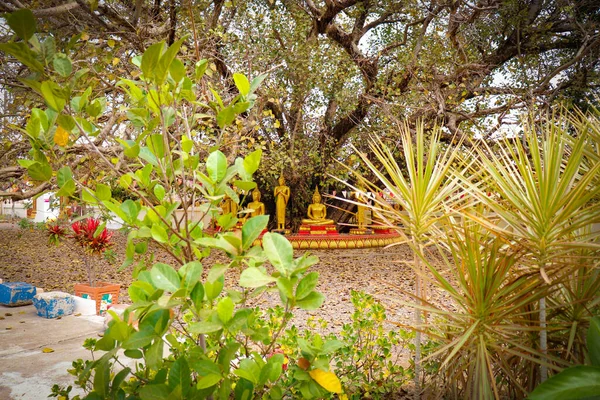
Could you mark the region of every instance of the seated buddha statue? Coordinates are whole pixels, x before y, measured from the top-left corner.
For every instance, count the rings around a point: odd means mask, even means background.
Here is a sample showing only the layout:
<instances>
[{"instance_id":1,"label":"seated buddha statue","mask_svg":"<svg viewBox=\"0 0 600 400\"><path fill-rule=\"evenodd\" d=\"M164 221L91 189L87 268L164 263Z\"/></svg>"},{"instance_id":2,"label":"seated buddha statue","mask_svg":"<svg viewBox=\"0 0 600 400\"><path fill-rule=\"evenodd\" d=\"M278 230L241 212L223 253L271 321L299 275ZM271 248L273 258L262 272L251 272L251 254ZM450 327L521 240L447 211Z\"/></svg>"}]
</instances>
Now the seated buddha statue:
<instances>
[{"instance_id":1,"label":"seated buddha statue","mask_svg":"<svg viewBox=\"0 0 600 400\"><path fill-rule=\"evenodd\" d=\"M252 193L252 195L253 201L248 204L247 207L253 211L249 213L251 217L257 216L266 214L265 213L265 207L264 203L260 202L261 194L261 193L258 188L255 188Z\"/></svg>"},{"instance_id":2,"label":"seated buddha statue","mask_svg":"<svg viewBox=\"0 0 600 400\"><path fill-rule=\"evenodd\" d=\"M321 197L319 193L316 187L312 199L313 199L313 203L309 205L307 212L308 218L302 220L302 225L334 225L334 221L326 218L326 206L323 204L321 204Z\"/></svg>"}]
</instances>

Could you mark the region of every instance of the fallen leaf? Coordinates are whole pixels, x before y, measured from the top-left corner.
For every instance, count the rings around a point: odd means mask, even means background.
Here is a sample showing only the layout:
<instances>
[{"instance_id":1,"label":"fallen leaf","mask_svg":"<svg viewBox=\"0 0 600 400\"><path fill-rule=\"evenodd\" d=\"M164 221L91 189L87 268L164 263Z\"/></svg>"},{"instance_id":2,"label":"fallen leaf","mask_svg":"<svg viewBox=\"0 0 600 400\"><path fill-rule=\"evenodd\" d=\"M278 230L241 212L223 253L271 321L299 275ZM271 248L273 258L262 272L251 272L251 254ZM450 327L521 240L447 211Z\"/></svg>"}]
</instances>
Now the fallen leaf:
<instances>
[{"instance_id":1,"label":"fallen leaf","mask_svg":"<svg viewBox=\"0 0 600 400\"><path fill-rule=\"evenodd\" d=\"M46 347L42 349L42 352L45 353L50 353L54 352L54 349Z\"/></svg>"},{"instance_id":2,"label":"fallen leaf","mask_svg":"<svg viewBox=\"0 0 600 400\"><path fill-rule=\"evenodd\" d=\"M8 312L4 314L6 315L4 316L12 316L13 314Z\"/></svg>"}]
</instances>

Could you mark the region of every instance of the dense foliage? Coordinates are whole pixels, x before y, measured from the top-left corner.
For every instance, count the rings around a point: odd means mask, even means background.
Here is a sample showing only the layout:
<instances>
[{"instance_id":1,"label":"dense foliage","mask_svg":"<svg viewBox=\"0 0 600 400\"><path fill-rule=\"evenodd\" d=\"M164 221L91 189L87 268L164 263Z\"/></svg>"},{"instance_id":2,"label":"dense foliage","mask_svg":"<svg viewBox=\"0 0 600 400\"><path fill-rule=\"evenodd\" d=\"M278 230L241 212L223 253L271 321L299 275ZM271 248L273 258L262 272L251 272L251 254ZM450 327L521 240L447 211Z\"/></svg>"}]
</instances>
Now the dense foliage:
<instances>
[{"instance_id":1,"label":"dense foliage","mask_svg":"<svg viewBox=\"0 0 600 400\"><path fill-rule=\"evenodd\" d=\"M513 111L532 105L546 107L559 102L586 107L598 91L599 7L596 1L565 2L553 0L415 2L355 0L333 1L299 1L151 0L69 1L59 4L53 1L11 0L0 4L0 11L23 13L23 8L30 8L42 33L27 38L30 42L4 43L0 83L4 88L2 139L4 149L0 151L0 181L4 189L25 173L13 162L32 148L19 132L32 107L39 107L39 88L31 87L31 73L45 79L55 67L64 75L59 85L69 87L66 104L85 93L95 104L98 122L108 121L97 140L118 153L122 151L110 138L128 139L130 128L119 127L124 87L119 84L121 77L136 81L140 73L128 60L161 39L171 44L183 39L180 49L184 62L193 64L207 58L208 66L204 81L219 91L226 102L240 93L231 79L238 70L248 76L269 75L258 91L253 109L236 117L244 128L239 130L222 129L208 118L188 119L189 130L203 133L207 145L226 144L225 153L234 157L238 148L260 147L266 154L257 178L261 187L273 188L282 170L294 192L290 206L294 220L302 215L317 182L334 189L336 184L325 173L344 174L334 160L359 165L346 144L354 144L363 149L369 131L394 139L394 129L390 129L390 115L406 117L413 125L419 117L432 124L435 119L451 133L489 138L508 123L515 123ZM87 67L83 85L72 86L76 73ZM89 155L93 151L84 143L70 151ZM4 25L3 43L11 40L12 32ZM28 197L35 194L35 186L22 186ZM265 195L266 207L272 207L270 192Z\"/></svg>"}]
</instances>

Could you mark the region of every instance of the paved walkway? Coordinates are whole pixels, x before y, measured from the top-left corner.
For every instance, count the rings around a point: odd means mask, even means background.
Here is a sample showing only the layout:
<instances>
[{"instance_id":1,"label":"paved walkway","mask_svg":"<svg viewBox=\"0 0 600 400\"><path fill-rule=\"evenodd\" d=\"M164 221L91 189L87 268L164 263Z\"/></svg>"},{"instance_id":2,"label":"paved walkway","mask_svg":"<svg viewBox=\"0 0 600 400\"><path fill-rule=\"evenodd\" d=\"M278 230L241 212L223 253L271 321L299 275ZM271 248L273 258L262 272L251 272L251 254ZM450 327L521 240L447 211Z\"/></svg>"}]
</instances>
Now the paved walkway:
<instances>
[{"instance_id":1,"label":"paved walkway","mask_svg":"<svg viewBox=\"0 0 600 400\"><path fill-rule=\"evenodd\" d=\"M0 333L0 399L41 400L50 395L52 384L73 385L74 378L67 371L73 361L79 358L90 358L90 353L81 346L87 337L99 338L98 334L103 332L103 317L91 316L69 316L58 319L47 319L37 316L34 305L18 307L0 307ZM41 351L45 348L51 348L55 352L45 353ZM72 394L78 393L74 386Z\"/></svg>"}]
</instances>

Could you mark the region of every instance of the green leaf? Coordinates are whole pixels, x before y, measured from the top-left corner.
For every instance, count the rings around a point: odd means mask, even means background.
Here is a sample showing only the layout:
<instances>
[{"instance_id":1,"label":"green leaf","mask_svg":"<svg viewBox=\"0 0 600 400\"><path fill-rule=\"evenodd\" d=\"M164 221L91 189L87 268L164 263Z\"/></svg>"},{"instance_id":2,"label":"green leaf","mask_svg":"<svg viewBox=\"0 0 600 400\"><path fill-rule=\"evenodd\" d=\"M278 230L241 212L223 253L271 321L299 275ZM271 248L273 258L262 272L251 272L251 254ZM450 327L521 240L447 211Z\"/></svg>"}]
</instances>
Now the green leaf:
<instances>
[{"instance_id":1,"label":"green leaf","mask_svg":"<svg viewBox=\"0 0 600 400\"><path fill-rule=\"evenodd\" d=\"M149 148L144 146L139 149L139 157L146 161L150 164L154 166L158 166L158 162L155 156L150 150Z\"/></svg>"},{"instance_id":2,"label":"green leaf","mask_svg":"<svg viewBox=\"0 0 600 400\"><path fill-rule=\"evenodd\" d=\"M26 42L31 38L36 31L36 20L31 10L27 9L21 9L9 14L7 14L5 18L10 28L22 39Z\"/></svg>"},{"instance_id":3,"label":"green leaf","mask_svg":"<svg viewBox=\"0 0 600 400\"><path fill-rule=\"evenodd\" d=\"M153 191L158 200L161 201L164 199L165 195L165 187L160 184L156 184L154 187Z\"/></svg>"},{"instance_id":4,"label":"green leaf","mask_svg":"<svg viewBox=\"0 0 600 400\"><path fill-rule=\"evenodd\" d=\"M124 155L129 158L135 158L139 155L140 151L140 147L137 143L129 147L124 149Z\"/></svg>"},{"instance_id":5,"label":"green leaf","mask_svg":"<svg viewBox=\"0 0 600 400\"><path fill-rule=\"evenodd\" d=\"M142 72L147 79L151 79L154 75L154 71L158 64L163 51L164 46L164 42L159 42L152 45L144 52L142 56L141 67Z\"/></svg>"},{"instance_id":6,"label":"green leaf","mask_svg":"<svg viewBox=\"0 0 600 400\"><path fill-rule=\"evenodd\" d=\"M233 76L234 81L237 88L239 92L242 96L246 96L249 94L250 90L250 84L246 76L240 73L234 73Z\"/></svg>"},{"instance_id":7,"label":"green leaf","mask_svg":"<svg viewBox=\"0 0 600 400\"><path fill-rule=\"evenodd\" d=\"M252 359L246 358L241 361L238 369L234 370L234 374L251 382L255 384L257 383L260 377L260 371L261 369L256 362Z\"/></svg>"},{"instance_id":8,"label":"green leaf","mask_svg":"<svg viewBox=\"0 0 600 400\"><path fill-rule=\"evenodd\" d=\"M36 54L23 42L13 43L0 43L0 50L5 52L11 55L33 71L43 73L44 71L44 65L36 58ZM32 88L40 84L37 81L26 79L22 79L20 80Z\"/></svg>"},{"instance_id":9,"label":"green leaf","mask_svg":"<svg viewBox=\"0 0 600 400\"><path fill-rule=\"evenodd\" d=\"M231 106L229 106L224 108L218 113L216 118L217 124L220 128L222 128L230 124L235 120L236 116L235 109Z\"/></svg>"},{"instance_id":10,"label":"green leaf","mask_svg":"<svg viewBox=\"0 0 600 400\"><path fill-rule=\"evenodd\" d=\"M221 381L222 379L221 375L217 374L210 374L205 376L204 376L200 379L196 385L197 390L198 389L203 389L211 387L215 385Z\"/></svg>"},{"instance_id":11,"label":"green leaf","mask_svg":"<svg viewBox=\"0 0 600 400\"><path fill-rule=\"evenodd\" d=\"M314 291L307 296L303 299L296 302L297 306L305 310L312 310L320 308L325 299L324 295L318 292Z\"/></svg>"},{"instance_id":12,"label":"green leaf","mask_svg":"<svg viewBox=\"0 0 600 400\"><path fill-rule=\"evenodd\" d=\"M277 286L280 292L282 299L286 300L294 297L292 281L290 279L283 276L280 276L276 281Z\"/></svg>"},{"instance_id":13,"label":"green leaf","mask_svg":"<svg viewBox=\"0 0 600 400\"><path fill-rule=\"evenodd\" d=\"M107 362L102 361L96 364L93 384L94 392L98 394L101 398L105 398L105 397L108 392L110 381L110 369Z\"/></svg>"},{"instance_id":14,"label":"green leaf","mask_svg":"<svg viewBox=\"0 0 600 400\"><path fill-rule=\"evenodd\" d=\"M198 261L192 261L184 265L178 270L178 274L184 282L185 287L189 288L193 288L200 280L202 274L203 268L202 264Z\"/></svg>"},{"instance_id":15,"label":"green leaf","mask_svg":"<svg viewBox=\"0 0 600 400\"><path fill-rule=\"evenodd\" d=\"M19 165L25 168L29 168L32 165L36 163L37 163L37 161L25 159L18 159L17 161Z\"/></svg>"},{"instance_id":16,"label":"green leaf","mask_svg":"<svg viewBox=\"0 0 600 400\"><path fill-rule=\"evenodd\" d=\"M292 265L293 261L293 249L291 243L282 235L275 233L268 232L263 237L263 246L268 259L271 263L278 271L287 276L288 270Z\"/></svg>"},{"instance_id":17,"label":"green leaf","mask_svg":"<svg viewBox=\"0 0 600 400\"><path fill-rule=\"evenodd\" d=\"M250 191L255 188L257 187L257 186L256 182L248 181L235 180L233 183L235 187L245 191Z\"/></svg>"},{"instance_id":18,"label":"green leaf","mask_svg":"<svg viewBox=\"0 0 600 400\"><path fill-rule=\"evenodd\" d=\"M148 384L150 385L143 386L140 390L140 398L143 400L161 400L168 399L170 394L169 387L165 384Z\"/></svg>"},{"instance_id":19,"label":"green leaf","mask_svg":"<svg viewBox=\"0 0 600 400\"><path fill-rule=\"evenodd\" d=\"M187 37L185 36L180 39L172 44L165 52L161 57L156 68L154 72L158 84L162 84L166 78L170 67L178 52L182 44Z\"/></svg>"},{"instance_id":20,"label":"green leaf","mask_svg":"<svg viewBox=\"0 0 600 400\"><path fill-rule=\"evenodd\" d=\"M48 106L58 113L62 111L66 103L66 101L62 96L60 89L56 83L49 81L43 81L40 88L42 95Z\"/></svg>"},{"instance_id":21,"label":"green leaf","mask_svg":"<svg viewBox=\"0 0 600 400\"><path fill-rule=\"evenodd\" d=\"M123 212L126 217L126 221L131 223L136 220L138 215L139 211L135 202L130 199L126 199L120 206L120 208Z\"/></svg>"},{"instance_id":22,"label":"green leaf","mask_svg":"<svg viewBox=\"0 0 600 400\"><path fill-rule=\"evenodd\" d=\"M241 378L236 384L234 391L234 396L235 400L250 400L253 398L254 388L254 384L248 380Z\"/></svg>"},{"instance_id":23,"label":"green leaf","mask_svg":"<svg viewBox=\"0 0 600 400\"><path fill-rule=\"evenodd\" d=\"M259 382L260 385L264 385L268 380L274 382L279 378L281 374L285 356L282 354L277 353L269 357L266 363L261 370Z\"/></svg>"},{"instance_id":24,"label":"green leaf","mask_svg":"<svg viewBox=\"0 0 600 400\"><path fill-rule=\"evenodd\" d=\"M253 243L260 235L266 227L268 223L269 219L269 215L261 215L259 216L253 217L245 222L242 228L242 248L246 250L251 247Z\"/></svg>"},{"instance_id":25,"label":"green leaf","mask_svg":"<svg viewBox=\"0 0 600 400\"><path fill-rule=\"evenodd\" d=\"M267 274L263 272L259 269L255 267L248 267L241 273L239 281L239 285L243 287L254 288L260 287L276 281L276 279Z\"/></svg>"},{"instance_id":26,"label":"green leaf","mask_svg":"<svg viewBox=\"0 0 600 400\"><path fill-rule=\"evenodd\" d=\"M226 325L233 317L234 310L235 306L231 298L229 297L221 298L217 304L217 314L220 320Z\"/></svg>"},{"instance_id":27,"label":"green leaf","mask_svg":"<svg viewBox=\"0 0 600 400\"><path fill-rule=\"evenodd\" d=\"M255 92L262 82L267 76L266 74L261 74L253 79L251 84L250 87L250 92Z\"/></svg>"},{"instance_id":28,"label":"green leaf","mask_svg":"<svg viewBox=\"0 0 600 400\"><path fill-rule=\"evenodd\" d=\"M206 162L206 166L207 172L211 180L217 183L221 181L225 177L227 170L227 160L225 155L219 150L218 150L211 153L208 157Z\"/></svg>"},{"instance_id":29,"label":"green leaf","mask_svg":"<svg viewBox=\"0 0 600 400\"><path fill-rule=\"evenodd\" d=\"M347 345L343 342L338 340L333 339L325 342L325 343L321 349L321 354L330 354L343 347Z\"/></svg>"},{"instance_id":30,"label":"green leaf","mask_svg":"<svg viewBox=\"0 0 600 400\"><path fill-rule=\"evenodd\" d=\"M157 335L151 327L147 327L131 335L126 341L122 343L121 347L124 349L137 349L142 348L146 346L152 342L152 341Z\"/></svg>"},{"instance_id":31,"label":"green leaf","mask_svg":"<svg viewBox=\"0 0 600 400\"><path fill-rule=\"evenodd\" d=\"M54 69L63 77L68 77L72 72L72 65L71 61L65 54L61 53L57 53L54 57L53 62Z\"/></svg>"},{"instance_id":32,"label":"green leaf","mask_svg":"<svg viewBox=\"0 0 600 400\"><path fill-rule=\"evenodd\" d=\"M219 367L213 360L202 359L194 361L190 361L190 366L192 370L196 372L201 376L206 376L212 374L218 374L222 373Z\"/></svg>"},{"instance_id":33,"label":"green leaf","mask_svg":"<svg viewBox=\"0 0 600 400\"><path fill-rule=\"evenodd\" d=\"M111 190L109 186L99 183L96 186L96 196L99 200L104 201L110 200L112 196Z\"/></svg>"},{"instance_id":34,"label":"green leaf","mask_svg":"<svg viewBox=\"0 0 600 400\"><path fill-rule=\"evenodd\" d=\"M202 304L204 300L205 293L203 284L201 282L197 282L190 294L190 297L193 302L196 309L199 310L202 308Z\"/></svg>"},{"instance_id":35,"label":"green leaf","mask_svg":"<svg viewBox=\"0 0 600 400\"><path fill-rule=\"evenodd\" d=\"M178 59L174 59L169 69L169 72L173 80L178 83L179 82L185 77L185 65Z\"/></svg>"},{"instance_id":36,"label":"green leaf","mask_svg":"<svg viewBox=\"0 0 600 400\"><path fill-rule=\"evenodd\" d=\"M208 60L204 59L202 59L195 64L195 79L198 80L202 78L207 68L208 64Z\"/></svg>"},{"instance_id":37,"label":"green leaf","mask_svg":"<svg viewBox=\"0 0 600 400\"><path fill-rule=\"evenodd\" d=\"M70 132L74 130L76 128L76 124L74 118L69 115L62 114L58 116L57 121L60 126L66 130Z\"/></svg>"},{"instance_id":38,"label":"green leaf","mask_svg":"<svg viewBox=\"0 0 600 400\"><path fill-rule=\"evenodd\" d=\"M592 364L597 367L600 367L600 317L593 317L590 321L590 326L587 333L587 344L589 356Z\"/></svg>"},{"instance_id":39,"label":"green leaf","mask_svg":"<svg viewBox=\"0 0 600 400\"><path fill-rule=\"evenodd\" d=\"M164 146L163 135L159 134L152 134L147 138L146 143L151 152L155 155L155 157L159 159L164 157L165 152L164 151Z\"/></svg>"},{"instance_id":40,"label":"green leaf","mask_svg":"<svg viewBox=\"0 0 600 400\"><path fill-rule=\"evenodd\" d=\"M222 325L218 322L206 321L200 321L202 322L193 323L189 325L189 332L197 334L206 334L218 331L222 329Z\"/></svg>"},{"instance_id":41,"label":"green leaf","mask_svg":"<svg viewBox=\"0 0 600 400\"><path fill-rule=\"evenodd\" d=\"M180 279L178 273L170 266L166 264L160 263L155 263L150 272L153 284L156 288L171 292L177 291L180 287Z\"/></svg>"},{"instance_id":42,"label":"green leaf","mask_svg":"<svg viewBox=\"0 0 600 400\"><path fill-rule=\"evenodd\" d=\"M117 398L116 394L120 388L120 386L127 376L131 371L130 367L126 367L118 373L115 376L112 382L112 391L111 389L112 398Z\"/></svg>"},{"instance_id":43,"label":"green leaf","mask_svg":"<svg viewBox=\"0 0 600 400\"><path fill-rule=\"evenodd\" d=\"M49 181L52 176L52 167L48 164L43 164L36 162L27 167L28 174L31 179L35 181Z\"/></svg>"},{"instance_id":44,"label":"green leaf","mask_svg":"<svg viewBox=\"0 0 600 400\"><path fill-rule=\"evenodd\" d=\"M57 197L69 197L73 195L75 191L76 187L75 181L71 179L72 180L68 180L56 194Z\"/></svg>"},{"instance_id":45,"label":"green leaf","mask_svg":"<svg viewBox=\"0 0 600 400\"><path fill-rule=\"evenodd\" d=\"M57 171L57 185L61 188L69 181L73 181L72 172L70 168L71 167L66 166L61 168Z\"/></svg>"},{"instance_id":46,"label":"green leaf","mask_svg":"<svg viewBox=\"0 0 600 400\"><path fill-rule=\"evenodd\" d=\"M87 188L84 187L81 191L81 200L86 203L89 204L96 204L97 202L95 197L95 193L91 189Z\"/></svg>"},{"instance_id":47,"label":"green leaf","mask_svg":"<svg viewBox=\"0 0 600 400\"><path fill-rule=\"evenodd\" d=\"M533 392L526 398L529 400L568 400L583 399L598 395L600 392L600 367L580 365L566 369L537 386Z\"/></svg>"},{"instance_id":48,"label":"green leaf","mask_svg":"<svg viewBox=\"0 0 600 400\"><path fill-rule=\"evenodd\" d=\"M307 297L315 288L317 284L319 274L316 272L312 272L308 274L301 280L296 289L296 299L301 300Z\"/></svg>"},{"instance_id":49,"label":"green leaf","mask_svg":"<svg viewBox=\"0 0 600 400\"><path fill-rule=\"evenodd\" d=\"M158 223L154 223L152 226L151 230L152 238L158 242L161 243L166 243L169 241L169 237L164 227L163 227Z\"/></svg>"},{"instance_id":50,"label":"green leaf","mask_svg":"<svg viewBox=\"0 0 600 400\"><path fill-rule=\"evenodd\" d=\"M245 157L243 162L243 166L246 172L251 175L259 168L260 162L262 155L262 151L263 150L259 149L252 152Z\"/></svg>"},{"instance_id":51,"label":"green leaf","mask_svg":"<svg viewBox=\"0 0 600 400\"><path fill-rule=\"evenodd\" d=\"M188 153L192 150L193 146L193 141L186 135L184 135L181 140L181 146L182 150Z\"/></svg>"},{"instance_id":52,"label":"green leaf","mask_svg":"<svg viewBox=\"0 0 600 400\"><path fill-rule=\"evenodd\" d=\"M182 387L182 393L185 397L189 391L191 387L191 372L189 366L184 356L180 356L171 366L168 377L168 387L172 390L178 386Z\"/></svg>"},{"instance_id":53,"label":"green leaf","mask_svg":"<svg viewBox=\"0 0 600 400\"><path fill-rule=\"evenodd\" d=\"M208 300L213 300L217 298L223 289L224 285L224 277L222 274L219 278L213 281L205 281L204 287L205 293Z\"/></svg>"}]
</instances>

